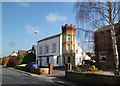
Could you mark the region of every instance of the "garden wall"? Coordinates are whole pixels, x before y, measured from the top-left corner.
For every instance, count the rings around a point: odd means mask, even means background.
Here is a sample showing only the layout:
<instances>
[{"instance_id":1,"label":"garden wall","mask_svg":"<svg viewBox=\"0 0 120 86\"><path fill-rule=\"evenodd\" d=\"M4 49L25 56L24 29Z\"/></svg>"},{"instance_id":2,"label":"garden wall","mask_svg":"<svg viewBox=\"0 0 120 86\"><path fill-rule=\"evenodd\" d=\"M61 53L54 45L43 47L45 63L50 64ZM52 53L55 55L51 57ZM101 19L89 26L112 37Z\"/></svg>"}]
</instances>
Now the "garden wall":
<instances>
[{"instance_id":1,"label":"garden wall","mask_svg":"<svg viewBox=\"0 0 120 86\"><path fill-rule=\"evenodd\" d=\"M119 77L107 75L93 74L87 73L83 73L68 71L66 71L65 74L66 81L67 80L80 83L83 84L120 84L120 75Z\"/></svg>"},{"instance_id":2,"label":"garden wall","mask_svg":"<svg viewBox=\"0 0 120 86\"><path fill-rule=\"evenodd\" d=\"M17 66L14 68L21 70L33 73L40 74L40 75L49 74L49 68L40 68L34 69L36 68L30 67L26 68L21 66Z\"/></svg>"}]
</instances>

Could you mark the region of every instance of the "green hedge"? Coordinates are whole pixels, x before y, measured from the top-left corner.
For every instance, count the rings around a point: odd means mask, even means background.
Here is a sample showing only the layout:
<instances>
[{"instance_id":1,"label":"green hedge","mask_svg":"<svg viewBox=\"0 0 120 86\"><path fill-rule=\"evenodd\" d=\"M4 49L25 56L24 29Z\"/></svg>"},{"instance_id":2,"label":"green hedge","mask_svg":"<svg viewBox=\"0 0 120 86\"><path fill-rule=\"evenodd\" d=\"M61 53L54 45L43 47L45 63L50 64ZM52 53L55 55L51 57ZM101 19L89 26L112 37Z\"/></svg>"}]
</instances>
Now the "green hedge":
<instances>
[{"instance_id":1,"label":"green hedge","mask_svg":"<svg viewBox=\"0 0 120 86\"><path fill-rule=\"evenodd\" d=\"M20 55L18 56L19 60L18 65L23 64L27 64L31 62L35 62L36 57L35 54L31 53L25 53L27 54Z\"/></svg>"}]
</instances>

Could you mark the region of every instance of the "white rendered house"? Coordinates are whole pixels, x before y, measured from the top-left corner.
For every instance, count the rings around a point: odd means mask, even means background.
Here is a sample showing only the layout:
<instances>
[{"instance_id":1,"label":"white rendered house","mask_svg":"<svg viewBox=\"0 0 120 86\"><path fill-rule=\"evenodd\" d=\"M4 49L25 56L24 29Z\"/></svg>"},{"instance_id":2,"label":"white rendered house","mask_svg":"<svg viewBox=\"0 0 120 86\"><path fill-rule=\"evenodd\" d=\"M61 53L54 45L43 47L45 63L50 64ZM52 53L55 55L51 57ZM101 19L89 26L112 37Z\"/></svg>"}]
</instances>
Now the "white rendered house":
<instances>
[{"instance_id":1,"label":"white rendered house","mask_svg":"<svg viewBox=\"0 0 120 86\"><path fill-rule=\"evenodd\" d=\"M86 54L78 45L76 42L75 37L75 26L74 26L71 24L70 26L66 24L65 26L62 26L62 34L58 34L53 36L48 37L38 41L37 44L37 54L38 64L41 66L48 66L48 64L53 64L54 67L63 66L67 63L71 63L73 65L80 65L82 64L82 60L90 60L90 57L87 55Z\"/></svg>"}]
</instances>

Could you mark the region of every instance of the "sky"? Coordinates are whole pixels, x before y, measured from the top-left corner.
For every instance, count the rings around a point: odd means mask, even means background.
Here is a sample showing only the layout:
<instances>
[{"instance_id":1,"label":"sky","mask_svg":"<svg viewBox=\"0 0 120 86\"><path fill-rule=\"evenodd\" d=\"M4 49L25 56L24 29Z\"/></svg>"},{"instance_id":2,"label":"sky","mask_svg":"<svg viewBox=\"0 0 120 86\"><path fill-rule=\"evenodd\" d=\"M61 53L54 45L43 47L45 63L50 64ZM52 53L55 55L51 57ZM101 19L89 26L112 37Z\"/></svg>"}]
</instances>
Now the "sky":
<instances>
[{"instance_id":1,"label":"sky","mask_svg":"<svg viewBox=\"0 0 120 86\"><path fill-rule=\"evenodd\" d=\"M70 25L71 24L76 25L77 29L78 27L76 23L76 19L75 18L76 14L74 10L74 6L75 2L20 2L18 1L20 0L15 0L19 2L3 2L2 1L2 5L0 4L0 14L3 14L1 15L0 16L0 20L2 16L2 21L0 21L0 28L2 25L2 29L0 29L0 57L2 57L10 55L14 51L18 52L18 50L28 50L32 48L32 45L36 44L36 40L40 40L47 37L58 34L62 32L61 27L66 24ZM89 50L89 46L90 48L92 47L88 44L80 44L80 46L85 52L89 52L86 50ZM36 29L39 33L37 34L33 33ZM86 28L90 27L88 26L84 27ZM2 43L1 40L1 36L2 38ZM1 7L2 6L2 9ZM85 48L87 49L84 49Z\"/></svg>"},{"instance_id":2,"label":"sky","mask_svg":"<svg viewBox=\"0 0 120 86\"><path fill-rule=\"evenodd\" d=\"M61 33L62 30L61 29L62 25L69 24L69 25L71 24L76 25L75 20L75 11L73 11L74 6L74 2L28 2L3 2L2 5L2 58L3 56L7 56L9 55L14 51L18 52L18 50L28 50L32 48L32 45L36 44L36 40L38 40L57 34ZM40 33L36 34L34 33L34 30L36 30Z\"/></svg>"}]
</instances>

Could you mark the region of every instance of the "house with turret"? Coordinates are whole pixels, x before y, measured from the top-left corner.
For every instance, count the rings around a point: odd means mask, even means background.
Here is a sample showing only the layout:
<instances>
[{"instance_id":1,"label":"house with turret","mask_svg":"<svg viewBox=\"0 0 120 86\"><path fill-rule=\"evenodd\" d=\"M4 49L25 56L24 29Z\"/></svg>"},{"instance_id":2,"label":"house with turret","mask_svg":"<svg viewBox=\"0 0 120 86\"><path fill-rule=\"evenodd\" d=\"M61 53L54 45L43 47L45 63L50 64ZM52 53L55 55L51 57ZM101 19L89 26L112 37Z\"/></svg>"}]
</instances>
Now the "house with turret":
<instances>
[{"instance_id":1,"label":"house with turret","mask_svg":"<svg viewBox=\"0 0 120 86\"><path fill-rule=\"evenodd\" d=\"M37 61L40 66L48 66L48 64L53 64L54 67L65 66L65 64L70 63L74 66L75 66L79 65L84 64L83 60L89 60L91 59L80 47L76 42L76 31L75 33L76 29L74 24L74 27L72 23L71 25L66 24L66 25L61 27L62 31L62 33L55 35L42 39L38 41L37 42Z\"/></svg>"}]
</instances>

